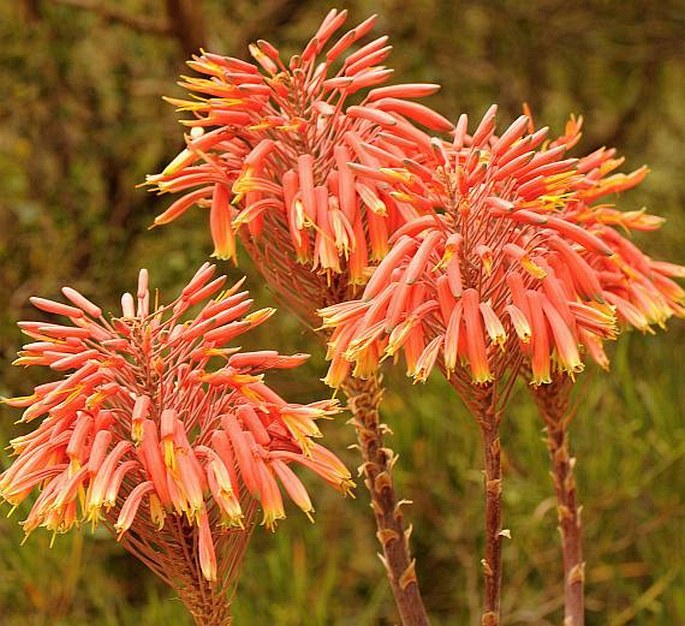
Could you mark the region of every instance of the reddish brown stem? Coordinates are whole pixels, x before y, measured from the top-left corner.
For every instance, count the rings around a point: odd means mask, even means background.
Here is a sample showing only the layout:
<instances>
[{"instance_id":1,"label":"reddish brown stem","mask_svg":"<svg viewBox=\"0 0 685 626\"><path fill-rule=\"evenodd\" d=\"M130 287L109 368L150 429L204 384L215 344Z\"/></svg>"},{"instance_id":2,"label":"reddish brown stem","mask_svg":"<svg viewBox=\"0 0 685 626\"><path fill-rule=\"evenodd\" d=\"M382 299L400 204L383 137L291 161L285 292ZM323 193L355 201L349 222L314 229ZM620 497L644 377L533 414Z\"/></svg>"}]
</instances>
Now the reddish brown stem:
<instances>
[{"instance_id":1,"label":"reddish brown stem","mask_svg":"<svg viewBox=\"0 0 685 626\"><path fill-rule=\"evenodd\" d=\"M374 377L367 380L348 378L342 386L352 413L362 457L365 483L369 491L377 527L377 535L383 551L383 560L403 626L429 626L429 621L420 592L415 570L415 560L411 558L408 540L410 531L405 530L399 502L394 489L391 472L396 457L391 449L384 447L385 425L381 423L379 410L383 389L378 378Z\"/></svg>"},{"instance_id":2,"label":"reddish brown stem","mask_svg":"<svg viewBox=\"0 0 685 626\"><path fill-rule=\"evenodd\" d=\"M195 601L183 598L184 603L191 612L196 626L230 626L233 622L229 613L230 607L226 600L215 596L211 596L207 598L199 598Z\"/></svg>"},{"instance_id":3,"label":"reddish brown stem","mask_svg":"<svg viewBox=\"0 0 685 626\"><path fill-rule=\"evenodd\" d=\"M500 415L495 406L493 390L491 389L472 405L472 409L476 408L476 417L480 427L483 441L485 502L485 554L482 562L484 570L484 603L482 619L482 626L498 626L500 622L500 603L502 575L502 490L501 447L499 432Z\"/></svg>"},{"instance_id":4,"label":"reddish brown stem","mask_svg":"<svg viewBox=\"0 0 685 626\"><path fill-rule=\"evenodd\" d=\"M539 386L534 393L538 409L546 427L546 441L552 467L551 473L557 500L557 509L563 556L565 609L564 626L584 626L584 572L585 564L583 560L582 543L581 508L577 505L575 481L573 471L575 459L570 456L568 432L568 425L573 414L569 410L572 381L565 376L557 378L552 384Z\"/></svg>"}]
</instances>

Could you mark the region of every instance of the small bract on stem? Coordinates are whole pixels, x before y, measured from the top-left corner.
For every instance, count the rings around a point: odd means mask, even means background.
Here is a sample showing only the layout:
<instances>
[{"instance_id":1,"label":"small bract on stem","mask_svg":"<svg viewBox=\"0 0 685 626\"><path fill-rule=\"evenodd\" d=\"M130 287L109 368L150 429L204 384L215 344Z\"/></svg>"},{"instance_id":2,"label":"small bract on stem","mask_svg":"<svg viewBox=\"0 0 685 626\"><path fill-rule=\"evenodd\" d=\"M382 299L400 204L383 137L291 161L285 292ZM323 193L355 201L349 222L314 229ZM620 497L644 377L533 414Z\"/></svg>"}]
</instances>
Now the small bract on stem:
<instances>
[{"instance_id":1,"label":"small bract on stem","mask_svg":"<svg viewBox=\"0 0 685 626\"><path fill-rule=\"evenodd\" d=\"M225 290L226 276L214 277L215 267L205 263L174 302L151 305L147 271L141 270L136 294L123 294L121 316L105 318L100 308L69 287L62 290L71 305L40 298L30 299L39 310L68 318L67 325L38 321L18 323L31 340L20 353L15 365L41 365L63 374L61 379L38 386L32 395L4 401L23 410L22 423L43 418L36 429L9 442L16 458L0 478L0 496L16 507L34 491L39 493L23 525L27 535L42 525L55 534L67 532L75 526L104 524L126 548L179 593L199 625L220 626L230 622L230 604L244 554L260 508L263 525L272 530L286 514L281 490L310 518L314 510L307 491L291 468L294 463L309 469L344 494L353 486L350 474L338 458L313 440L322 436L315 421L340 411L335 399L303 405L289 403L264 383L264 371L298 367L309 355L281 355L272 350L244 352L230 342L267 320L275 310L264 309L249 313L252 303L247 291L240 291L242 281Z\"/></svg>"}]
</instances>

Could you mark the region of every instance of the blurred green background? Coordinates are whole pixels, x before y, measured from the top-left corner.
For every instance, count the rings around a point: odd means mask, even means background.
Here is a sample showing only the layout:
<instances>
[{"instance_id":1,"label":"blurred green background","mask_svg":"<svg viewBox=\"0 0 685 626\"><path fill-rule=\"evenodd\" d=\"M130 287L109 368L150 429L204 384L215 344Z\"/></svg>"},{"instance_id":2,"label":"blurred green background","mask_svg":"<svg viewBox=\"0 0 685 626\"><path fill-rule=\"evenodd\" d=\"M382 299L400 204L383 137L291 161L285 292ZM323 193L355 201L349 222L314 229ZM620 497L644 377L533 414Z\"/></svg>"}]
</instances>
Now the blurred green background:
<instances>
[{"instance_id":1,"label":"blurred green background","mask_svg":"<svg viewBox=\"0 0 685 626\"><path fill-rule=\"evenodd\" d=\"M159 98L182 93L174 84L186 58L199 47L245 58L247 42L264 37L292 52L304 44L330 6L320 0L5 0L0 3L0 265L0 395L22 395L45 374L8 367L22 341L14 322L36 314L26 306L29 295L57 296L60 285L71 284L112 311L121 292L133 287L138 268L145 265L164 294L173 294L212 250L207 225L196 209L172 227L145 231L166 203L134 186L157 170L182 147L174 110ZM637 242L656 256L685 263L685 5L682 1L542 0L347 2L353 22L379 12L378 34L388 33L396 49L390 61L400 82L427 81L445 85L429 103L451 118L468 111L474 122L492 101L500 103L500 128L518 115L523 101L529 102L539 123L560 131L569 113L583 114L586 123L581 151L614 144L626 158L626 170L648 163L653 171L644 184L618 200L625 209L647 208L669 219L662 231L639 237ZM611 350L613 366L609 376L589 368L576 385L579 408L572 433L586 536L588 625L685 625L685 400L683 356L685 324L677 320L655 337L625 335ZM389 372L384 417L394 432L390 444L401 456L395 473L399 494L415 503L405 513L414 526L413 544L425 599L436 625L478 625L482 502L478 430L450 390L439 378L414 388L399 370ZM350 502L312 483L318 512L315 526L293 509L274 535L258 530L247 558L235 606L235 624L294 626L394 625L393 602L378 558L366 492ZM180 603L105 534L75 533L58 539L50 551L48 534L38 532L21 548L20 513L0 521L0 623L4 626L150 626L191 624ZM504 427L506 524L514 538L505 546L504 624L540 626L562 622L561 566L552 493L540 424L523 388L518 388ZM324 370L321 347L284 310L252 341L283 351L311 351L314 356L298 378L285 376L271 381L292 399L310 400L328 393L318 381ZM325 426L328 441L354 468L353 434L344 417ZM273 301L247 262L240 271L224 266L235 278L246 271L261 305ZM1 408L0 440L17 435L16 412Z\"/></svg>"}]
</instances>

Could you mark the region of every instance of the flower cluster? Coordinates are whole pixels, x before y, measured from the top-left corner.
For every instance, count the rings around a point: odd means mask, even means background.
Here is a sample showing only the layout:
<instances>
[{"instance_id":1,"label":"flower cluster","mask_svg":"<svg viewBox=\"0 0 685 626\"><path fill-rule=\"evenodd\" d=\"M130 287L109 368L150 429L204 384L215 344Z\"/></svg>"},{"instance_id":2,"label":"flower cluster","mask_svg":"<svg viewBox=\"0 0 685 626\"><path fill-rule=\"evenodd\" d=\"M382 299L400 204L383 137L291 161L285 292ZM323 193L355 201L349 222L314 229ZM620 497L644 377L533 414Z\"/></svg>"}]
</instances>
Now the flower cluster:
<instances>
[{"instance_id":1,"label":"flower cluster","mask_svg":"<svg viewBox=\"0 0 685 626\"><path fill-rule=\"evenodd\" d=\"M447 374L477 385L496 380L525 361L530 363L533 384L549 383L555 370L573 375L583 369L582 349L602 366L608 365L601 343L616 336L617 316L644 330L674 314L683 314L683 290L668 277L684 273L682 267L650 260L611 226L648 229L658 225L658 219L640 212L622 213L606 205L594 206L596 198L634 186L646 175L644 167L628 175L609 173L621 163L604 148L581 159L566 158L565 153L578 139L581 120L572 120L564 137L549 142L547 128L535 131L528 116L523 115L499 136L494 135L496 110L493 105L471 135L467 133L468 117L460 116L451 144L436 139L415 159L388 159L379 169L365 168L365 175L392 187L391 194L424 214L394 231L390 241L392 248L366 286L361 299L331 306L321 311L325 327L335 328L328 348L332 364L327 379L334 387L346 376L352 361L355 375L366 377L386 358L404 351L410 376L424 381L437 362Z\"/></svg>"},{"instance_id":2,"label":"flower cluster","mask_svg":"<svg viewBox=\"0 0 685 626\"><path fill-rule=\"evenodd\" d=\"M32 395L5 401L13 407L24 407L21 423L43 418L37 429L10 442L16 459L0 477L0 497L17 506L36 488L39 493L23 526L27 534L40 526L61 533L82 522L104 523L121 537L133 532L142 557L153 558L141 546L152 536L158 544L165 524L195 529L202 576L210 581L218 577L214 539L232 528L248 537L257 500L261 505L264 524L271 529L285 515L281 487L308 516L314 510L306 490L289 465L303 465L344 493L352 486L350 474L334 454L312 440L321 435L315 421L339 411L335 400L302 405L288 403L264 383L264 370L298 367L308 355L283 356L274 351L242 352L228 343L271 317L273 308L248 313L252 303L246 291L239 291L242 281L224 291L225 276L214 277L215 266L204 264L174 302L150 307L147 271L141 270L136 295L123 294L121 316L105 319L100 308L68 286L62 290L70 305L40 298L30 299L39 310L69 318L67 325L38 321L20 322L20 327L33 341L24 346L16 365L45 365L65 376L37 387Z\"/></svg>"},{"instance_id":3,"label":"flower cluster","mask_svg":"<svg viewBox=\"0 0 685 626\"><path fill-rule=\"evenodd\" d=\"M611 255L586 255L586 259L592 268L602 288L602 295L614 308L620 322L643 332L653 332L652 325L662 327L671 316L685 317L685 292L672 278L685 278L685 267L671 263L652 259L628 238L632 231L654 231L664 223L664 218L646 213L644 209L636 211L620 211L609 203L593 204L599 199L632 188L641 182L649 170L644 166L628 174L613 173L623 162L624 158L617 158L615 149L601 148L577 161L576 170L582 175L573 193L560 208L564 218L595 234L612 251ZM580 137L582 118L576 123L570 123L565 136L556 142L571 148ZM619 227L623 234L614 227Z\"/></svg>"},{"instance_id":4,"label":"flower cluster","mask_svg":"<svg viewBox=\"0 0 685 626\"><path fill-rule=\"evenodd\" d=\"M256 64L205 52L188 63L201 77L185 77L181 85L191 90L193 101L168 99L182 111L190 111L194 117L182 122L190 127L185 149L159 174L147 178L158 192L180 192L184 194L154 221L156 225L171 222L193 205L208 206L216 257L235 257L235 233L236 229L268 278L275 273L283 279L297 270L300 285L311 283L318 275L324 277L324 288L342 274L344 284L363 284L368 279L367 266L386 255L389 233L416 214L412 206L393 198L386 184L358 176L356 166L377 167L386 154L401 158L429 145L429 137L415 126L415 122L436 131L450 131L452 124L436 112L411 100L437 92L438 84L383 85L393 72L383 65L391 50L384 35L348 53L370 31L376 21L374 16L332 41L346 19L346 11L331 11L302 52L285 61L275 47L263 40L249 47ZM363 144L373 144L373 149L362 149Z\"/></svg>"}]
</instances>

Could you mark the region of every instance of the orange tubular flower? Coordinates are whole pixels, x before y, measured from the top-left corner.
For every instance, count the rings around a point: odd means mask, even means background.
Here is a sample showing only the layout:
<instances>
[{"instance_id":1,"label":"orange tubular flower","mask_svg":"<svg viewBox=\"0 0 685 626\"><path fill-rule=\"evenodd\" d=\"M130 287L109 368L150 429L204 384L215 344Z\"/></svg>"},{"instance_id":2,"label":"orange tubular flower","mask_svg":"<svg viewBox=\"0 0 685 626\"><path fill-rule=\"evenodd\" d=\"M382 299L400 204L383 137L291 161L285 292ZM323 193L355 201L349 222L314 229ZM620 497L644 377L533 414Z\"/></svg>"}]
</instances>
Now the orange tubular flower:
<instances>
[{"instance_id":1,"label":"orange tubular flower","mask_svg":"<svg viewBox=\"0 0 685 626\"><path fill-rule=\"evenodd\" d=\"M417 213L412 206L389 195L388 188L393 177L377 171L381 159L399 163L420 146L429 146L429 138L413 124L440 131L450 131L452 123L423 105L407 100L434 94L439 87L430 83L383 86L393 72L383 65L391 50L385 35L359 47L376 22L375 15L334 40L348 12L331 10L303 52L284 61L277 49L262 39L249 47L256 64L205 52L188 63L200 76L183 78L181 84L191 92L193 100L168 100L194 116L181 122L190 128L185 149L159 174L147 178L159 193L180 192L185 194L154 220L156 224L167 224L193 205L208 206L216 257L235 259L234 231L240 236L267 279L288 304L309 320L315 320L314 308L331 302L330 293L340 291L342 300L350 286L366 283L369 264L382 258L388 249L388 234ZM373 152L361 147L369 142L376 148ZM363 174L369 170L377 173L373 178Z\"/></svg>"},{"instance_id":2,"label":"orange tubular flower","mask_svg":"<svg viewBox=\"0 0 685 626\"><path fill-rule=\"evenodd\" d=\"M123 543L190 602L200 587L223 590L234 583L238 564L249 539L258 505L262 505L263 522L270 530L285 515L281 487L309 517L313 510L308 494L289 466L304 465L345 494L353 484L349 473L333 454L311 441L321 434L314 421L339 411L335 400L302 405L288 403L263 383L265 370L299 366L308 355L283 356L274 351L242 352L226 344L269 318L274 309L247 313L252 302L240 283L224 290L225 276L214 278L215 266L204 264L175 301L151 309L146 270L141 271L136 296L123 294L121 316L106 320L99 308L70 287L62 290L71 305L33 297L31 302L44 312L68 317L69 323L19 322L32 342L24 346L17 364L44 365L64 374L60 380L37 387L31 396L7 400L8 405L24 408L22 422L43 418L37 429L10 442L16 459L0 477L0 496L16 507L34 491L39 493L23 526L27 534L40 526L60 534L83 522L104 523ZM190 307L201 306L197 315L187 316Z\"/></svg>"},{"instance_id":3,"label":"orange tubular flower","mask_svg":"<svg viewBox=\"0 0 685 626\"><path fill-rule=\"evenodd\" d=\"M672 278L685 278L685 267L652 259L624 235L630 236L632 231L651 231L660 228L664 222L663 218L645 213L645 209L637 211L621 211L608 203L594 204L598 199L630 189L638 185L648 173L647 167L643 166L628 174L613 173L625 160L615 157L615 149L601 148L577 161L576 169L582 176L575 192L560 209L565 220L574 223L597 236L612 252L612 256L586 255L585 259L591 269L590 273L578 265L565 247L556 248L569 270L576 275L580 290L595 290L601 285L602 295L614 308L620 323L644 332L653 332L652 325L662 326L672 316L685 317L685 292ZM581 118L567 126L567 134L551 144L572 147L580 139Z\"/></svg>"},{"instance_id":4,"label":"orange tubular flower","mask_svg":"<svg viewBox=\"0 0 685 626\"><path fill-rule=\"evenodd\" d=\"M585 352L602 366L608 364L601 343L616 336L616 318L646 331L673 315L684 315L684 291L669 277L685 275L684 267L651 260L612 227L617 223L627 229L650 229L658 225L657 219L590 205L596 198L638 184L646 170L642 168L633 174L605 176L621 162L612 160L613 151L600 151L580 160L565 158L565 149L577 142L580 120L570 127L568 135L548 143L547 130L529 131L529 118L521 116L499 137L494 136L496 107L491 107L472 136L466 133L467 117L460 118L452 145L436 140L414 160L406 160L399 168L383 162L383 172L391 172L395 180L391 193L428 212L397 230L390 239L393 249L380 264L360 299L321 310L325 327L337 328L329 355L334 359L328 380L333 385L339 384L340 358L355 362L357 375L366 375L371 364L404 348L409 374L419 381L426 378L426 367L439 362L448 377L456 376L468 384L499 380L507 370L528 360L534 385L548 382L556 370L572 376L583 369L581 354ZM437 303L421 311L415 303Z\"/></svg>"}]
</instances>

